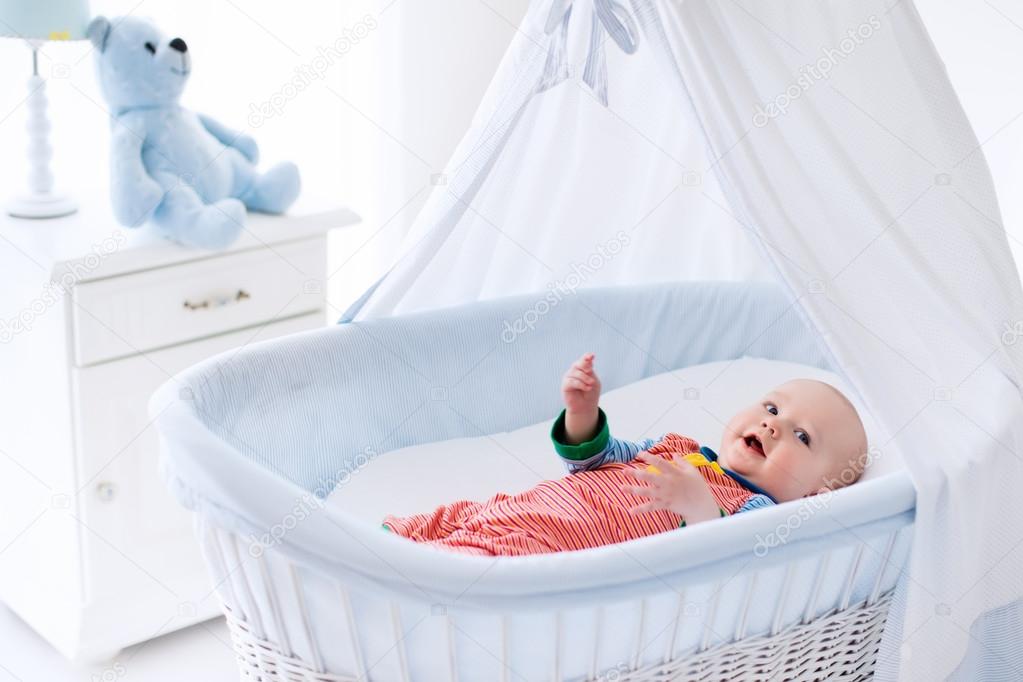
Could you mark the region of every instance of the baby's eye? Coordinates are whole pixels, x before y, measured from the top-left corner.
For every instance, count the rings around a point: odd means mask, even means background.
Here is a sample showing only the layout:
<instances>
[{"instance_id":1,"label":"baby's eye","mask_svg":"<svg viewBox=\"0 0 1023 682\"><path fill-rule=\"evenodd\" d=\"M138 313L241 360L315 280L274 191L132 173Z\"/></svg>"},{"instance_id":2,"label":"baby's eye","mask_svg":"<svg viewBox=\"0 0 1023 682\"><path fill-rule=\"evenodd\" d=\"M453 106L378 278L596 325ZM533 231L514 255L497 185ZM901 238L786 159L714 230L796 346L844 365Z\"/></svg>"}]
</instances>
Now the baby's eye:
<instances>
[{"instance_id":1,"label":"baby's eye","mask_svg":"<svg viewBox=\"0 0 1023 682\"><path fill-rule=\"evenodd\" d=\"M156 49L153 43L147 41L144 45L145 49L149 51L150 53L155 55Z\"/></svg>"},{"instance_id":2,"label":"baby's eye","mask_svg":"<svg viewBox=\"0 0 1023 682\"><path fill-rule=\"evenodd\" d=\"M765 403L765 407L769 413L774 414L772 415L777 415L778 413L777 407L773 404L769 403Z\"/></svg>"},{"instance_id":3,"label":"baby's eye","mask_svg":"<svg viewBox=\"0 0 1023 682\"><path fill-rule=\"evenodd\" d=\"M805 445L809 446L810 440L809 436L806 432L798 429L795 433L796 433L798 439L802 441Z\"/></svg>"}]
</instances>

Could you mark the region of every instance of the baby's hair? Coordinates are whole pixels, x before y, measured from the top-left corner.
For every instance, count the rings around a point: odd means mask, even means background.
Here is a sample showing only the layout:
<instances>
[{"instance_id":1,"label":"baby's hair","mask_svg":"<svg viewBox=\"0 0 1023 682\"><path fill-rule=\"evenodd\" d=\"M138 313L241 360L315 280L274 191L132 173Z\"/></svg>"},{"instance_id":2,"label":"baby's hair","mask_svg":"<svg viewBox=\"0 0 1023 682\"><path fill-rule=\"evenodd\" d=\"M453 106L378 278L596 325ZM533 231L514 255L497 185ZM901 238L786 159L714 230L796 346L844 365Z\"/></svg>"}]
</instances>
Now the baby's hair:
<instances>
[{"instance_id":1,"label":"baby's hair","mask_svg":"<svg viewBox=\"0 0 1023 682\"><path fill-rule=\"evenodd\" d=\"M846 461L842 474L838 479L829 480L829 488L835 490L856 482L863 474L868 456L866 436L866 431L858 411L855 406L841 390L826 382L817 380L813 380L829 388L848 408L855 417L859 430L863 434L862 447L858 447L856 453Z\"/></svg>"}]
</instances>

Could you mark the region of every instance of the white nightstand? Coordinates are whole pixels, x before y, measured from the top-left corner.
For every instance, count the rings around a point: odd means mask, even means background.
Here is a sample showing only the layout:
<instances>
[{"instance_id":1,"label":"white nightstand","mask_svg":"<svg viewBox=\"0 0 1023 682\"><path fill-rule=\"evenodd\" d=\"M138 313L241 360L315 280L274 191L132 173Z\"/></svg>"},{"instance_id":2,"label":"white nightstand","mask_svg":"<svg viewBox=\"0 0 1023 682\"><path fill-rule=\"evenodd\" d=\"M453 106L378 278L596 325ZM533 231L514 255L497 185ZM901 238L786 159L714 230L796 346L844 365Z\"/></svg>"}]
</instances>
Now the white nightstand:
<instances>
[{"instance_id":1,"label":"white nightstand","mask_svg":"<svg viewBox=\"0 0 1023 682\"><path fill-rule=\"evenodd\" d=\"M247 231L223 253L189 250L156 237L151 229L126 230L115 225L102 193L71 217L41 221L0 218L0 598L68 658L101 659L127 646L217 615L219 608L200 556L188 513L171 499L157 470L157 442L146 410L151 392L175 373L209 356L259 340L322 326L326 322L325 303L328 231L358 222L351 210L301 203L286 216L248 215Z\"/></svg>"}]
</instances>

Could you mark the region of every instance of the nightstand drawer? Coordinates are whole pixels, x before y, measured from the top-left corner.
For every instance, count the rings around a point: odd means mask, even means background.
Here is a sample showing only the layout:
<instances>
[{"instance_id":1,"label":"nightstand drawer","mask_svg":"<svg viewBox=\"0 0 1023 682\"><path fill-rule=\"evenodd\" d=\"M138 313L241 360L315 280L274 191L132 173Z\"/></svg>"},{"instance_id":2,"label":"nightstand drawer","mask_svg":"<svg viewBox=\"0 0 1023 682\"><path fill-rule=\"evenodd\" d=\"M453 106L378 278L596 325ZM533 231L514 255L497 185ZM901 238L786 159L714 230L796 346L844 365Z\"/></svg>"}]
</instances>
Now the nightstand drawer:
<instances>
[{"instance_id":1,"label":"nightstand drawer","mask_svg":"<svg viewBox=\"0 0 1023 682\"><path fill-rule=\"evenodd\" d=\"M253 329L248 329L153 352L72 371L72 389L74 393L77 454L75 465L77 494L73 504L77 520L86 531L82 540L84 603L101 605L111 619L128 612L144 623L145 636L159 631L169 616L214 615L215 599L203 599L213 594L192 529L192 515L172 497L158 467L159 443L147 406L153 391L180 371L211 356L262 341L323 326L325 321L318 312ZM180 612L182 602L203 613Z\"/></svg>"},{"instance_id":2,"label":"nightstand drawer","mask_svg":"<svg viewBox=\"0 0 1023 682\"><path fill-rule=\"evenodd\" d=\"M76 365L84 366L295 315L319 309L322 305L325 274L325 239L316 238L195 261L76 285L73 291L72 317Z\"/></svg>"}]
</instances>

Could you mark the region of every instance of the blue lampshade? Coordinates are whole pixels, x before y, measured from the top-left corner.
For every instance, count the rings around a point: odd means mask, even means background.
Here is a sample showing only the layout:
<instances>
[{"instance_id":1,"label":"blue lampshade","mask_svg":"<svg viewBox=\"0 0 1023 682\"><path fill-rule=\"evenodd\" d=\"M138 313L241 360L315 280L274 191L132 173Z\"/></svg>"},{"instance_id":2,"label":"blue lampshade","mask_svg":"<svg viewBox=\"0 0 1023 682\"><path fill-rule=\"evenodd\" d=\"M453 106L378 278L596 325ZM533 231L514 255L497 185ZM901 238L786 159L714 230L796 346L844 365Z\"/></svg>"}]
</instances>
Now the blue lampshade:
<instances>
[{"instance_id":1,"label":"blue lampshade","mask_svg":"<svg viewBox=\"0 0 1023 682\"><path fill-rule=\"evenodd\" d=\"M77 40L85 38L85 33L90 17L88 0L0 0L0 36L9 37L18 37L31 40Z\"/></svg>"}]
</instances>

